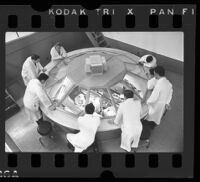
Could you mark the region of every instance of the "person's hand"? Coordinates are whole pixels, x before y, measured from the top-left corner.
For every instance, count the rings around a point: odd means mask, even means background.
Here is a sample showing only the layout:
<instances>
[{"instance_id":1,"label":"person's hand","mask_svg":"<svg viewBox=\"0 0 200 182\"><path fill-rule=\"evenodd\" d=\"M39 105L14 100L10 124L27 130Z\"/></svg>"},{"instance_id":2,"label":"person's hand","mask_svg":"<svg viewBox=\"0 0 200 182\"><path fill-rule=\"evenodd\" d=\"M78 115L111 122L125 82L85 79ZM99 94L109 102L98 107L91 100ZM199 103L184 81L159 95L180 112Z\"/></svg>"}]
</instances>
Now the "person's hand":
<instances>
[{"instance_id":1,"label":"person's hand","mask_svg":"<svg viewBox=\"0 0 200 182\"><path fill-rule=\"evenodd\" d=\"M49 106L49 109L52 111L56 109L56 104L51 104L53 105Z\"/></svg>"},{"instance_id":2,"label":"person's hand","mask_svg":"<svg viewBox=\"0 0 200 182\"><path fill-rule=\"evenodd\" d=\"M145 64L143 62L139 62L138 65L143 66Z\"/></svg>"},{"instance_id":3,"label":"person's hand","mask_svg":"<svg viewBox=\"0 0 200 182\"><path fill-rule=\"evenodd\" d=\"M166 110L171 110L171 105L170 104L166 104L165 106Z\"/></svg>"},{"instance_id":4,"label":"person's hand","mask_svg":"<svg viewBox=\"0 0 200 182\"><path fill-rule=\"evenodd\" d=\"M44 68L40 71L45 72L48 70L45 68Z\"/></svg>"}]
</instances>

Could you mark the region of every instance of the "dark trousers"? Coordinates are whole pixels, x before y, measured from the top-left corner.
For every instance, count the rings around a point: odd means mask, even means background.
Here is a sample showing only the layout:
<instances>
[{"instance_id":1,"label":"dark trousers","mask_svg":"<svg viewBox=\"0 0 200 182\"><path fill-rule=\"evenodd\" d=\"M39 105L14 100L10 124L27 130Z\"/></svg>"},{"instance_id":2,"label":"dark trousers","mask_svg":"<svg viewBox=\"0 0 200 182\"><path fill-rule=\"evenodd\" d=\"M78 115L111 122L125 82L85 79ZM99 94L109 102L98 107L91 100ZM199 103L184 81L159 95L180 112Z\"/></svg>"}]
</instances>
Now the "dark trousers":
<instances>
[{"instance_id":1,"label":"dark trousers","mask_svg":"<svg viewBox=\"0 0 200 182\"><path fill-rule=\"evenodd\" d=\"M150 138L151 132L155 127L156 126L155 122L151 121L143 120L141 120L141 122L143 126L142 134L141 135L140 139L142 140L146 140Z\"/></svg>"}]
</instances>

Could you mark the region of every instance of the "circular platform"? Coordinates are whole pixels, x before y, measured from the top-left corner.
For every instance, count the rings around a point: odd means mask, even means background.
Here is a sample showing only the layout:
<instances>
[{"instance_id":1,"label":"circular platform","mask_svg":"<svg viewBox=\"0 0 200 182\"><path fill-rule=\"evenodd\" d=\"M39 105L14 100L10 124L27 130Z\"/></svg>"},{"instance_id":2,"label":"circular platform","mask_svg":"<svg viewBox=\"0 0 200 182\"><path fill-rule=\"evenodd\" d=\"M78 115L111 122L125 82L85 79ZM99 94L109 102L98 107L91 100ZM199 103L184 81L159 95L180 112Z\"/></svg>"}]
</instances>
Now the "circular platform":
<instances>
[{"instance_id":1,"label":"circular platform","mask_svg":"<svg viewBox=\"0 0 200 182\"><path fill-rule=\"evenodd\" d=\"M143 69L137 64L139 59L138 57L130 53L116 49L106 48L89 48L87 49L82 49L74 51L68 53L68 65L60 64L62 65L54 65L56 64L51 62L45 67L48 71L50 77L47 85L47 89L59 90L59 89L62 84L62 80L66 77L70 79L77 86L87 89L109 88L116 84L122 80L128 72L135 86L144 93L146 90L146 82L147 82L145 73L143 73ZM78 122L77 124L78 115L70 112L65 111L58 107L55 111L51 111L42 106L41 108L47 117L52 121L62 126L72 130L77 131L78 129ZM84 69L85 64L85 60L88 56L97 54L105 57L108 65L108 69L105 73L101 75L97 75L87 74ZM97 139L106 139L118 137L120 133L120 127L109 123L109 120L114 120L114 116L109 119L102 118L101 123L98 129L97 134ZM147 115L148 109L145 104L142 108L141 118ZM51 97L51 93L49 96Z\"/></svg>"}]
</instances>

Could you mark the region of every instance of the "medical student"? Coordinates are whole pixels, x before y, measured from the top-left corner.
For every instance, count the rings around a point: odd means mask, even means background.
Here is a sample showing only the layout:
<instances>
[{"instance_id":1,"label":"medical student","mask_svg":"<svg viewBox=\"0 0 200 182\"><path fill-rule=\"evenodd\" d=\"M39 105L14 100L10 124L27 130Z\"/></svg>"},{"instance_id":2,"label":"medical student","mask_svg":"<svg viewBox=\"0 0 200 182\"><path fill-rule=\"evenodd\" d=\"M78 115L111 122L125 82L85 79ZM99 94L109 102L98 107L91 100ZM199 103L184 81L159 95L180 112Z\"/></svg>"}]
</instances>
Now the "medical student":
<instances>
[{"instance_id":1,"label":"medical student","mask_svg":"<svg viewBox=\"0 0 200 182\"><path fill-rule=\"evenodd\" d=\"M156 126L157 125L159 125L164 112L165 112L165 109L170 109L170 102L172 98L172 96L173 90L172 85L169 80L165 77L165 69L161 66L157 66L154 70L155 77L157 81L156 81L155 85L152 85L153 89L153 90L149 98L148 98L146 103L147 103L149 110L148 116L147 116L146 120L152 123L153 123L152 128Z\"/></svg>"},{"instance_id":2,"label":"medical student","mask_svg":"<svg viewBox=\"0 0 200 182\"><path fill-rule=\"evenodd\" d=\"M140 58L139 63L146 67L151 68L155 68L157 66L157 62L156 58L152 55L148 54L149 55L145 55Z\"/></svg>"},{"instance_id":3,"label":"medical student","mask_svg":"<svg viewBox=\"0 0 200 182\"><path fill-rule=\"evenodd\" d=\"M23 64L21 73L25 86L27 86L27 85L31 79L34 79L38 77L42 70L44 72L46 71L42 66L40 63L40 57L37 55L35 54L27 58Z\"/></svg>"},{"instance_id":4,"label":"medical student","mask_svg":"<svg viewBox=\"0 0 200 182\"><path fill-rule=\"evenodd\" d=\"M121 103L118 109L115 120L114 119L114 124L119 125L120 125L122 133L121 134L121 143L120 147L128 152L130 152L132 147L135 150L138 146L142 130L142 125L140 120L141 108L141 101L139 100L134 99L134 95L133 91L129 90L125 90L124 93L125 102Z\"/></svg>"},{"instance_id":5,"label":"medical student","mask_svg":"<svg viewBox=\"0 0 200 182\"><path fill-rule=\"evenodd\" d=\"M148 93L153 90L154 87L157 81L156 77L155 79L154 70L156 68L151 68L149 71L148 79L147 84L147 88L145 93L142 99L142 103L144 103L146 101Z\"/></svg>"},{"instance_id":6,"label":"medical student","mask_svg":"<svg viewBox=\"0 0 200 182\"><path fill-rule=\"evenodd\" d=\"M31 121L37 122L41 120L42 120L42 113L40 107L42 103L47 109L53 110L55 109L55 105L52 104L44 89L44 84L48 78L48 75L44 74L46 73L41 73L37 78L30 80L26 88L25 93L23 99L25 110Z\"/></svg>"},{"instance_id":7,"label":"medical student","mask_svg":"<svg viewBox=\"0 0 200 182\"><path fill-rule=\"evenodd\" d=\"M157 66L157 62L156 58L152 55L148 54L149 55L145 55L140 58L139 63L139 64L143 66L143 69L146 75L149 75L149 69L151 68L155 68Z\"/></svg>"},{"instance_id":8,"label":"medical student","mask_svg":"<svg viewBox=\"0 0 200 182\"><path fill-rule=\"evenodd\" d=\"M96 114L94 114L95 110L95 108L93 104L92 103L85 105L85 115L78 118L78 124L80 132L76 134L68 133L66 136L67 139L69 143L68 142L68 147L73 150L74 148L74 152L81 152L85 150L91 145L92 145L95 139L96 132L100 124L100 117Z\"/></svg>"},{"instance_id":9,"label":"medical student","mask_svg":"<svg viewBox=\"0 0 200 182\"><path fill-rule=\"evenodd\" d=\"M51 61L55 62L59 62L63 61L65 65L66 64L68 63L64 60L67 58L67 53L63 46L58 42L51 48L50 54L51 56Z\"/></svg>"}]
</instances>

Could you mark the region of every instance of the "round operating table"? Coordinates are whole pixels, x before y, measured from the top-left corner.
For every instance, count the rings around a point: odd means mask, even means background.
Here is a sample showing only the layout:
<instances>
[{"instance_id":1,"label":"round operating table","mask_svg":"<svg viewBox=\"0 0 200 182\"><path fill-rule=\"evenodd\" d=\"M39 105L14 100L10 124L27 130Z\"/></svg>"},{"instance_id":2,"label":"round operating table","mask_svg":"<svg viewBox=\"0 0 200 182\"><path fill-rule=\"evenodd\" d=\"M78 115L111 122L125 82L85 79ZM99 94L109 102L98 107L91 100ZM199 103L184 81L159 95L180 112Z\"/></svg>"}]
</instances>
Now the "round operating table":
<instances>
[{"instance_id":1,"label":"round operating table","mask_svg":"<svg viewBox=\"0 0 200 182\"><path fill-rule=\"evenodd\" d=\"M147 78L143 68L139 63L138 65L139 58L135 55L125 51L109 48L97 48L91 48L76 50L68 53L67 64L63 64L63 62L50 62L46 67L49 78L46 84L46 91L51 100L56 100L58 104L55 111L51 111L43 106L41 108L47 118L63 127L74 130L79 130L77 120L78 117L83 114L84 109L84 105L92 101L99 103L99 111L101 114L101 123L97 132L97 140L112 138L120 135L120 130L119 126L112 124L116 114L119 104L123 101L122 94L124 87L133 90L136 99L141 99L146 91ZM107 66L106 71L101 74L90 74L85 71L85 67L86 59L92 56L97 56L97 55L105 58ZM141 118L143 118L147 115L148 111L147 105L142 105L142 109Z\"/></svg>"}]
</instances>

